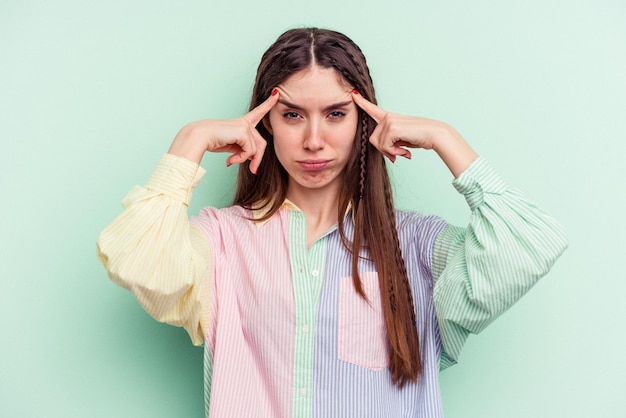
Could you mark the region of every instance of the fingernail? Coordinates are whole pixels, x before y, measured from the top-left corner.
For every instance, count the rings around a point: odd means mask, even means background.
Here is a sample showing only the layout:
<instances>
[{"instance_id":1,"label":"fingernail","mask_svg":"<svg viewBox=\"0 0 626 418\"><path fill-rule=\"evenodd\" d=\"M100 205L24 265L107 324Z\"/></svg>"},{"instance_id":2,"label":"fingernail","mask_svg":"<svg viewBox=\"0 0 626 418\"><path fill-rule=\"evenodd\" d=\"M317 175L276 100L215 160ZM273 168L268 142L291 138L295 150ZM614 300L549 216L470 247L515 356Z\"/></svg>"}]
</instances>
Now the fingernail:
<instances>
[{"instance_id":1,"label":"fingernail","mask_svg":"<svg viewBox=\"0 0 626 418\"><path fill-rule=\"evenodd\" d=\"M254 175L257 175L258 173L258 168L257 168L252 171Z\"/></svg>"},{"instance_id":2,"label":"fingernail","mask_svg":"<svg viewBox=\"0 0 626 418\"><path fill-rule=\"evenodd\" d=\"M355 89L352 90L353 94L357 95L360 93Z\"/></svg>"},{"instance_id":3,"label":"fingernail","mask_svg":"<svg viewBox=\"0 0 626 418\"><path fill-rule=\"evenodd\" d=\"M275 88L272 92L272 96L274 96L278 94L278 90L276 89Z\"/></svg>"}]
</instances>

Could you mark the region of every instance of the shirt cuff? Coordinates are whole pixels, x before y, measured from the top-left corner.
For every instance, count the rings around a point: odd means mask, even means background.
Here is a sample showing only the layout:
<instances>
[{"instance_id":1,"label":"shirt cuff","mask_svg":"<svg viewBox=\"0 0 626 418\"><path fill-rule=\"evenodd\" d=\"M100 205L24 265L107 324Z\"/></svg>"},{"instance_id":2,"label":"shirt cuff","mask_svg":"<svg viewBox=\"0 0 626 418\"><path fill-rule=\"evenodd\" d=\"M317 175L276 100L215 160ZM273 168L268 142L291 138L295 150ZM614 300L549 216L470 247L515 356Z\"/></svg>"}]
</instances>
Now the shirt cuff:
<instances>
[{"instance_id":1,"label":"shirt cuff","mask_svg":"<svg viewBox=\"0 0 626 418\"><path fill-rule=\"evenodd\" d=\"M485 198L485 194L503 194L507 189L507 185L490 165L486 159L479 157L457 178L452 183L458 192L464 195L471 211L484 202Z\"/></svg>"},{"instance_id":2,"label":"shirt cuff","mask_svg":"<svg viewBox=\"0 0 626 418\"><path fill-rule=\"evenodd\" d=\"M151 176L146 184L146 188L166 195L177 201L181 202L188 206L191 199L193 191L205 173L205 170L196 163L181 157L170 154L164 154L157 165Z\"/></svg>"}]
</instances>

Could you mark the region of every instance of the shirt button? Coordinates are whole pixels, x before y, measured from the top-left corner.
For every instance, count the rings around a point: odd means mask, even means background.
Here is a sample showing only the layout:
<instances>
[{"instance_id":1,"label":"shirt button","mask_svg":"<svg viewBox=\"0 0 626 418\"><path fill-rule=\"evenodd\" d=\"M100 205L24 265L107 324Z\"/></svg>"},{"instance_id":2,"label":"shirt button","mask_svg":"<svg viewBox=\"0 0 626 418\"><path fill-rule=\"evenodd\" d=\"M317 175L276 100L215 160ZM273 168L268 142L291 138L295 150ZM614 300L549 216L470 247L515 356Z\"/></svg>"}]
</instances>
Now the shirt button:
<instances>
[{"instance_id":1,"label":"shirt button","mask_svg":"<svg viewBox=\"0 0 626 418\"><path fill-rule=\"evenodd\" d=\"M314 277L318 277L319 275L319 271L317 270L313 270L312 269L311 274Z\"/></svg>"},{"instance_id":2,"label":"shirt button","mask_svg":"<svg viewBox=\"0 0 626 418\"><path fill-rule=\"evenodd\" d=\"M301 389L300 392L300 396L302 397L306 397L306 389Z\"/></svg>"},{"instance_id":3,"label":"shirt button","mask_svg":"<svg viewBox=\"0 0 626 418\"><path fill-rule=\"evenodd\" d=\"M302 328L302 332L305 334L308 334L309 332L309 327L308 325L304 325Z\"/></svg>"}]
</instances>

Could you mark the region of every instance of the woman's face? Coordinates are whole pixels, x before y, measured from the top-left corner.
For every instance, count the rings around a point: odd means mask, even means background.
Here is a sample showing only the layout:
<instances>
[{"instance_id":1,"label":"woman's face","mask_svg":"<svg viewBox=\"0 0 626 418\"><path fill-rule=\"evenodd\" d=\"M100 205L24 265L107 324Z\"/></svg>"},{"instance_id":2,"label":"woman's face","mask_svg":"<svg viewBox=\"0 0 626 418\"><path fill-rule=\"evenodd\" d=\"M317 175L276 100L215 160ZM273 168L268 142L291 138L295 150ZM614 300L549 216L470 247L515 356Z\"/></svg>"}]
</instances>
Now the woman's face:
<instances>
[{"instance_id":1,"label":"woman's face","mask_svg":"<svg viewBox=\"0 0 626 418\"><path fill-rule=\"evenodd\" d=\"M277 105L273 107L269 115L269 127L273 135L275 151L280 162L289 175L288 197L295 193L327 190L332 193L338 192L341 180L341 175L349 159L357 127L358 111L351 95L352 89L338 74L334 69L314 66L294 74L278 86L279 98Z\"/></svg>"}]
</instances>

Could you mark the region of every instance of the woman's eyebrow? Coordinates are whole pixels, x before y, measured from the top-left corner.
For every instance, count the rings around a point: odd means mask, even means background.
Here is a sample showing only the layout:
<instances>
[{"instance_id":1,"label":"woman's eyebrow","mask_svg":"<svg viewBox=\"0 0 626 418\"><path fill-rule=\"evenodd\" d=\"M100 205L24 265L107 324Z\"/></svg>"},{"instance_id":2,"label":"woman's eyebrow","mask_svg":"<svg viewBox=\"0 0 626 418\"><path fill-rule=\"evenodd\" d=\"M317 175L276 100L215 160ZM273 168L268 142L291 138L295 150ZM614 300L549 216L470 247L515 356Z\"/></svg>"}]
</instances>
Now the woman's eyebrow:
<instances>
[{"instance_id":1,"label":"woman's eyebrow","mask_svg":"<svg viewBox=\"0 0 626 418\"><path fill-rule=\"evenodd\" d=\"M349 105L349 104L353 103L352 99L347 101L335 103L325 107L322 111L328 111L333 109L342 108ZM300 106L287 101L283 99L278 99L278 103L280 103L287 107L298 110L304 110L304 108Z\"/></svg>"}]
</instances>

